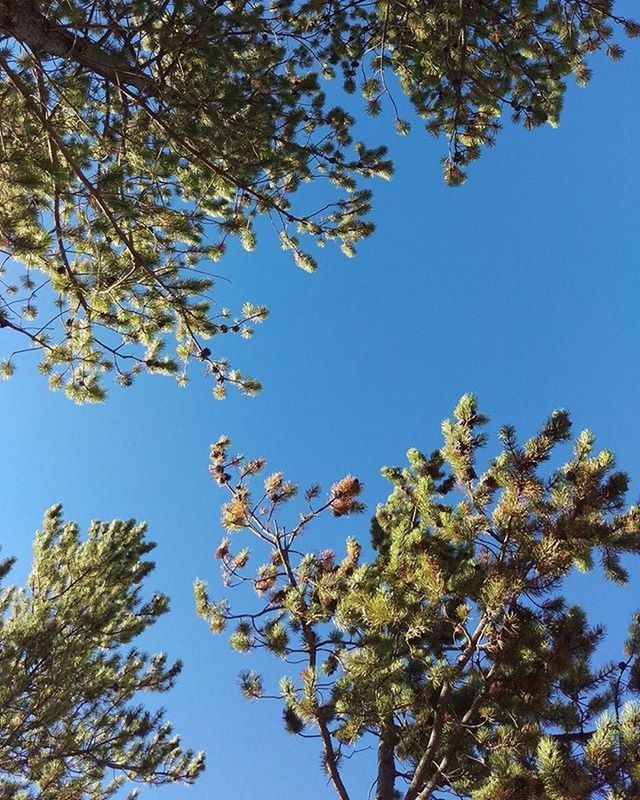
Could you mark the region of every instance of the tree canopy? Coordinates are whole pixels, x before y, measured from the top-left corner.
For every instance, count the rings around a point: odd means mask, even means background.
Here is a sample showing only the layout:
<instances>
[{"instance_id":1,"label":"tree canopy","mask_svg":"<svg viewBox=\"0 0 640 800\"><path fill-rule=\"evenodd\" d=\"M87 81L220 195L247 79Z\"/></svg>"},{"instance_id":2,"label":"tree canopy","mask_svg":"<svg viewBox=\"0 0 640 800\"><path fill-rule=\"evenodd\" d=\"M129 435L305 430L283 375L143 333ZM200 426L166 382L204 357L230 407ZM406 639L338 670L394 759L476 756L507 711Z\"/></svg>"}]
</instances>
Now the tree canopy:
<instances>
[{"instance_id":1,"label":"tree canopy","mask_svg":"<svg viewBox=\"0 0 640 800\"><path fill-rule=\"evenodd\" d=\"M54 0L0 0L0 247L9 265L2 283L0 326L10 343L0 372L7 378L15 371L16 340L43 353L40 368L54 389L62 387L76 402L103 400L102 373L113 370L120 384L128 385L141 370L174 375L185 383L191 358L202 361L215 380L217 397L232 383L251 395L260 385L232 367L218 350L219 337L233 332L250 338L253 324L265 318L267 309L248 303L235 313L219 306L212 297L210 262L221 257L231 236L253 250L260 218L265 218L302 269L317 267L308 245L337 241L348 256L371 230L368 178L392 173L385 149L354 140L353 102L337 105L324 94L324 79L339 77L345 93L362 92L368 113L377 114L386 98L395 114L397 131L407 133L411 122L399 116L395 94L398 83L431 134L446 136L445 177L451 185L463 182L466 166L494 141L505 111L527 127L558 122L567 76L587 82L589 54L604 49L614 60L623 54L617 30L636 37L640 26L614 12L611 0L449 0L370 3L366 0L275 0L269 5L244 1ZM175 353L164 353L169 333L177 337ZM312 195L300 189L311 180L317 187Z\"/></svg>"},{"instance_id":2,"label":"tree canopy","mask_svg":"<svg viewBox=\"0 0 640 800\"><path fill-rule=\"evenodd\" d=\"M145 558L155 545L145 540L145 527L132 521L92 522L87 540L81 541L77 524L63 522L60 505L49 509L35 540L33 565L25 588L7 587L0 591L0 796L5 800L98 800L109 797L129 781L160 785L181 781L191 783L204 768L204 756L184 749L161 711L147 711L141 701L141 693L169 691L181 669L180 661L169 665L164 654L149 655L136 647L134 641L168 609L167 597L156 593L145 601L140 595L142 582L155 566ZM4 579L12 565L11 559L2 562L1 573Z\"/></svg>"},{"instance_id":3,"label":"tree canopy","mask_svg":"<svg viewBox=\"0 0 640 800\"><path fill-rule=\"evenodd\" d=\"M278 472L258 483L265 461L232 454L229 439L221 438L211 449L211 475L231 495L222 512L222 524L228 533L217 548L225 584L236 589L245 605L238 610L226 599L213 601L203 580L195 584L197 609L217 634L231 626L230 645L243 654L264 650L285 661L279 690L269 686L254 668L241 672L240 685L246 698L276 697L282 700L284 723L290 733L318 737L325 768L340 800L350 798L344 758L358 742L377 744L376 799L426 800L451 796L479 800L636 800L640 791L640 660L640 614L632 619L626 648L613 662L603 664L596 651L606 631L563 595L564 580L573 567L590 571L597 557L608 579L623 584L628 576L621 557L640 552L640 509L624 505L628 479L606 449L597 453L593 435L587 430L572 439L569 414L556 410L536 435L521 443L512 427L501 428L499 454L481 466L486 421L472 395L466 395L443 426L444 445L430 455L410 449L407 466L383 469L393 489L372 520L370 548L350 538L340 555L332 548L305 551L302 536L322 516L341 517L362 511L360 481L349 475L333 485L324 500L316 484L305 492L301 513L290 517L283 508L297 496L297 487ZM573 440L573 454L561 464L561 446ZM248 565L255 556L262 564L252 571ZM257 554L250 551L246 533L251 535Z\"/></svg>"}]
</instances>

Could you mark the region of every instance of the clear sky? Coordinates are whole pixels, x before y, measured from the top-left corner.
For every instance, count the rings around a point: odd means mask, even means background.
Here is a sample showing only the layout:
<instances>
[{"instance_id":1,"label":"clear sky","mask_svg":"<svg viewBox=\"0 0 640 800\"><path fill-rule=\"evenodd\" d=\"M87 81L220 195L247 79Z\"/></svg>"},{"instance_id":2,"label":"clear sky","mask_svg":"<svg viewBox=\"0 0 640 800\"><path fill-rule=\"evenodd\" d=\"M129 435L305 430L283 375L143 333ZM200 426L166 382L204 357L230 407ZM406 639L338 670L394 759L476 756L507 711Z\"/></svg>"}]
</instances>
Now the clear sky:
<instances>
[{"instance_id":1,"label":"clear sky","mask_svg":"<svg viewBox=\"0 0 640 800\"><path fill-rule=\"evenodd\" d=\"M18 375L0 387L3 467L0 537L4 553L19 556L13 579L22 579L28 566L32 536L46 507L62 500L68 517L85 525L92 518L134 517L148 521L158 568L147 585L170 594L173 609L145 639L149 649L164 649L186 663L176 690L162 699L187 744L208 750L208 771L195 787L155 790L160 800L246 798L321 800L333 796L319 767L317 744L284 734L277 704L244 702L237 689L236 674L251 663L229 650L224 637L213 637L194 613L191 588L194 576L209 579L213 596L223 595L213 551L220 538L219 507L224 498L207 473L208 445L224 431L239 450L268 458L269 464L304 485L317 481L325 487L349 471L363 479L370 511L387 495L379 466L401 463L409 446L431 450L439 445L439 425L463 392L474 391L495 424L514 423L528 436L554 407L571 409L577 430L588 426L633 477L631 499L640 496L640 205L638 185L640 174L640 47L632 42L622 64L597 59L593 82L586 90L570 89L560 128L527 133L508 124L495 147L471 168L468 184L455 190L443 186L438 161L445 144L421 135L418 122L409 138L394 137L381 122L363 124L361 134L372 142L391 140L396 178L374 184L376 233L350 262L329 248L320 252L320 271L311 277L296 268L274 241L265 236L253 255L233 250L216 269L232 281L218 283L220 303L236 308L244 299L270 306L271 316L252 342L228 341L239 368L263 380L264 390L255 400L234 395L222 404L211 398L209 382L197 374L186 391L164 378L142 379L130 389L113 389L106 405L79 407L48 391L26 355L18 364ZM637 568L628 589L606 588L597 573L571 580L573 596L588 606L593 620L608 624L615 658L630 611L639 605ZM349 534L368 540L366 515L321 526L309 537L309 548L339 546ZM365 798L371 781L368 753L353 757L347 773L354 798ZM271 677L282 672L274 661Z\"/></svg>"}]
</instances>

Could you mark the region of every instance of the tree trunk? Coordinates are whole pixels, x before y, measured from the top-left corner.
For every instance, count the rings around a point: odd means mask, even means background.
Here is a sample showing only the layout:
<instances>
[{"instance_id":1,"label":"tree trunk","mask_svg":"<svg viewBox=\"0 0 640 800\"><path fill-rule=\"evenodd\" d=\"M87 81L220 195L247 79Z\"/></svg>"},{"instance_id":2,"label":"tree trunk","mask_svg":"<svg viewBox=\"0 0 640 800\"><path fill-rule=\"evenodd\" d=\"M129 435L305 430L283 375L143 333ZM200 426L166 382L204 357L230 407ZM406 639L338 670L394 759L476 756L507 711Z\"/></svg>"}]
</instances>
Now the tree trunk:
<instances>
[{"instance_id":1,"label":"tree trunk","mask_svg":"<svg viewBox=\"0 0 640 800\"><path fill-rule=\"evenodd\" d=\"M378 763L376 800L393 800L394 795L396 772L395 763L393 737L387 732L383 732L380 736L378 747L377 762Z\"/></svg>"},{"instance_id":2,"label":"tree trunk","mask_svg":"<svg viewBox=\"0 0 640 800\"><path fill-rule=\"evenodd\" d=\"M121 84L133 86L139 89L147 88L151 83L150 77L139 71L136 65L127 64L119 55L105 50L87 37L71 31L39 12L33 0L0 0L0 34L14 39L31 50L36 55L47 55L72 61L116 85Z\"/></svg>"}]
</instances>

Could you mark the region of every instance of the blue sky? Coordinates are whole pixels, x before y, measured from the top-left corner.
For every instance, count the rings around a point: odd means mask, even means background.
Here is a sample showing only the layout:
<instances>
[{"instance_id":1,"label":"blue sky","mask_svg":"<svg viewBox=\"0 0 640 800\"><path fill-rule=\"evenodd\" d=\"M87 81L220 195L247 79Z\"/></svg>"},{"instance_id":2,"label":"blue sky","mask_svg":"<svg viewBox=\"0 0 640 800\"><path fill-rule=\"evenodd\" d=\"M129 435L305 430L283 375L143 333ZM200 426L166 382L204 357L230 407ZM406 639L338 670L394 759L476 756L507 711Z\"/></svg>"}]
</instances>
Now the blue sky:
<instances>
[{"instance_id":1,"label":"blue sky","mask_svg":"<svg viewBox=\"0 0 640 800\"><path fill-rule=\"evenodd\" d=\"M263 380L264 390L255 400L234 395L222 403L212 400L209 382L196 374L188 390L180 390L168 379L143 379L130 389L113 389L106 405L78 407L48 390L25 356L14 379L1 386L3 477L0 535L4 553L19 556L13 579L25 576L33 535L45 507L62 500L68 517L85 524L92 518L134 517L148 521L158 567L148 585L171 595L172 610L145 640L150 649L164 649L186 663L177 689L163 701L188 744L208 750L208 771L193 789L173 788L155 791L164 800L233 796L317 800L333 796L321 772L315 743L291 738L283 732L276 704L247 704L236 689L236 672L251 665L194 616L191 587L194 576L209 579L213 596L223 594L212 552L220 538L219 507L224 498L207 474L208 445L224 431L239 450L268 458L270 466L304 485L317 480L325 487L349 471L364 480L370 511L387 493L378 468L401 462L410 445L429 450L439 445L439 425L462 393L473 390L496 425L511 422L526 436L557 406L571 409L577 430L588 426L633 477L631 500L640 496L640 312L639 96L640 51L631 45L628 57L618 65L598 58L592 84L586 90L570 89L560 128L527 133L508 124L495 147L472 167L467 185L449 190L442 183L439 162L445 145L416 132L406 139L390 136L383 120L364 124L361 133L370 141L390 140L397 173L393 181L374 185L376 233L351 261L328 249L320 252L320 270L312 277L300 271L274 241L265 237L253 255L234 250L216 268L232 281L219 283L220 303L237 307L244 299L270 306L271 317L251 342L228 342L238 366ZM571 580L573 596L588 607L594 620L608 624L614 657L638 595L638 568L629 588L604 587L598 574ZM339 546L348 534L368 538L367 516L317 527L308 547ZM348 772L355 797L365 798L372 778L366 753L353 758Z\"/></svg>"}]
</instances>

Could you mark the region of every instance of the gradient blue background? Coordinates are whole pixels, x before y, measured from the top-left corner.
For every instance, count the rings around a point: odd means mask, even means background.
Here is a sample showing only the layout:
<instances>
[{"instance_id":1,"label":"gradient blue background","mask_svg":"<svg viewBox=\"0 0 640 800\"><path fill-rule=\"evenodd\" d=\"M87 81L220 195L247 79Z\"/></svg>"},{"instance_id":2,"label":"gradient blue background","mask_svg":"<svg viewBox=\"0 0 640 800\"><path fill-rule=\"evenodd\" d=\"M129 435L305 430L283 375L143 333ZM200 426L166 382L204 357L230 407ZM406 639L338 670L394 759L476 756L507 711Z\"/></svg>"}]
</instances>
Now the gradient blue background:
<instances>
[{"instance_id":1,"label":"gradient blue background","mask_svg":"<svg viewBox=\"0 0 640 800\"><path fill-rule=\"evenodd\" d=\"M4 553L19 556L13 579L20 580L28 568L32 536L47 505L63 500L67 516L85 525L92 518L134 517L148 521L158 567L148 584L171 595L172 610L145 639L149 648L163 649L186 662L177 689L162 699L185 742L208 751L209 770L194 788L157 789L158 798L329 798L333 794L321 772L316 743L286 736L275 704L244 702L236 687L236 673L250 662L229 650L224 637L213 637L194 613L191 586L195 576L209 579L214 597L223 594L212 552L220 537L219 507L224 498L207 474L208 444L225 431L239 450L268 457L269 465L305 485L316 480L326 486L349 471L363 479L370 511L387 494L379 466L401 463L409 446L431 449L439 445L439 425L464 391L475 391L496 425L511 421L527 436L555 406L571 409L577 429L588 425L633 476L631 499L640 493L639 175L640 163L639 48L631 43L629 56L619 65L597 58L594 80L586 90L570 89L561 126L527 133L508 124L496 147L472 167L468 184L454 191L443 186L438 162L445 145L416 132L405 140L388 135L388 119L362 124L361 134L372 142L390 139L397 172L393 182L374 185L376 233L350 262L328 249L320 252L321 269L312 277L298 270L272 239L264 238L252 256L235 249L217 269L233 281L218 284L220 303L236 308L245 299L269 305L271 317L251 342L226 340L238 366L264 380L264 392L255 400L232 395L223 404L212 400L210 383L196 373L188 390L179 390L170 379L144 379L128 390L114 388L106 405L78 407L48 390L25 355L13 380L1 386L3 475L0 532ZM637 567L629 588L606 587L598 573L570 581L574 597L588 606L594 621L606 622L612 638L606 654L616 658L630 610L640 605ZM308 547L340 545L348 534L368 539L367 516L317 527ZM372 778L369 752L352 758L346 774L354 799L366 797ZM269 675L280 675L279 664L273 663Z\"/></svg>"}]
</instances>

